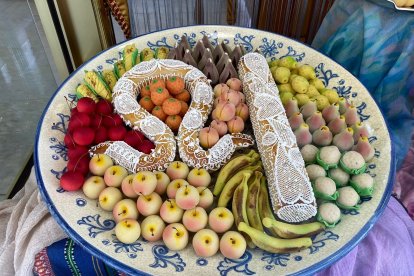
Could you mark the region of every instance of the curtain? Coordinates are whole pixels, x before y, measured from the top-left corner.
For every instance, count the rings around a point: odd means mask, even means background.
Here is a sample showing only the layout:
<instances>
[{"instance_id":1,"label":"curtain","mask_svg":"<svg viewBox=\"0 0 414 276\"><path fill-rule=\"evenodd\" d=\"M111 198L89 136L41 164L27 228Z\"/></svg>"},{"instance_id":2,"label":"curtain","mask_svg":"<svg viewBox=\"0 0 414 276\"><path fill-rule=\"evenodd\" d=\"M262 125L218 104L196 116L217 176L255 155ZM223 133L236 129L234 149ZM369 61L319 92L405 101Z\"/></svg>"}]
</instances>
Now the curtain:
<instances>
[{"instance_id":1,"label":"curtain","mask_svg":"<svg viewBox=\"0 0 414 276\"><path fill-rule=\"evenodd\" d=\"M204 24L209 24L232 25L246 27L256 27L256 21L259 4L259 0L154 0L150 1L144 0L129 0L128 3L130 16L131 32L132 37L151 32L168 28Z\"/></svg>"},{"instance_id":2,"label":"curtain","mask_svg":"<svg viewBox=\"0 0 414 276\"><path fill-rule=\"evenodd\" d=\"M333 4L334 0L260 0L259 13L257 27L260 29L269 31L284 35L309 44L311 43L325 16Z\"/></svg>"}]
</instances>

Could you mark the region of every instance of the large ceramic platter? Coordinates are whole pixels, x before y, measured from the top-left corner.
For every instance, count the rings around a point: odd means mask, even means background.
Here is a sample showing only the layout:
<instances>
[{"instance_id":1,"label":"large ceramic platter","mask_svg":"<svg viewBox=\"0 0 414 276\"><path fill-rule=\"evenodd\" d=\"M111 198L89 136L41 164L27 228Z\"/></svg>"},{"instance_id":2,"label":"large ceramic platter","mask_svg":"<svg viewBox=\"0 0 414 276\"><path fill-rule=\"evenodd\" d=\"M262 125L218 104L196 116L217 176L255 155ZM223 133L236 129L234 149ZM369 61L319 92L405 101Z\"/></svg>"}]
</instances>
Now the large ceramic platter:
<instances>
[{"instance_id":1,"label":"large ceramic platter","mask_svg":"<svg viewBox=\"0 0 414 276\"><path fill-rule=\"evenodd\" d=\"M313 273L334 263L344 256L364 238L383 211L390 197L394 172L390 136L385 122L379 108L366 89L355 77L329 58L298 42L276 34L251 29L222 26L193 26L166 30L141 36L116 46L101 53L76 70L58 89L48 104L39 123L35 148L35 165L39 188L52 214L69 236L91 253L114 267L127 273L136 274L177 275L211 275L244 274L248 275ZM115 223L112 218L112 214L97 207L96 201L87 199L82 192L64 192L59 186L59 178L65 170L67 154L63 141L69 118L69 110L65 97L74 99L74 92L77 85L82 82L85 70L101 70L112 67L113 63L121 57L121 53L126 44L135 43L138 49L148 47L153 48L161 46L171 47L185 34L192 45L204 35L208 35L213 44L224 42L232 46L237 43L243 45L249 52L258 48L267 59L291 56L300 62L309 64L315 67L318 77L330 88L336 89L340 95L350 100L357 106L360 119L370 127L372 135L369 139L375 149L375 156L368 166L368 172L375 178L375 190L371 200L363 202L361 209L344 212L342 222L336 227L323 232L313 238L313 246L298 253L274 254L265 252L259 249L249 250L238 260L228 259L219 254L209 258L198 258L190 245L185 250L177 252L171 251L161 243L151 243L141 240L129 245L124 244L117 240L114 234Z\"/></svg>"}]
</instances>

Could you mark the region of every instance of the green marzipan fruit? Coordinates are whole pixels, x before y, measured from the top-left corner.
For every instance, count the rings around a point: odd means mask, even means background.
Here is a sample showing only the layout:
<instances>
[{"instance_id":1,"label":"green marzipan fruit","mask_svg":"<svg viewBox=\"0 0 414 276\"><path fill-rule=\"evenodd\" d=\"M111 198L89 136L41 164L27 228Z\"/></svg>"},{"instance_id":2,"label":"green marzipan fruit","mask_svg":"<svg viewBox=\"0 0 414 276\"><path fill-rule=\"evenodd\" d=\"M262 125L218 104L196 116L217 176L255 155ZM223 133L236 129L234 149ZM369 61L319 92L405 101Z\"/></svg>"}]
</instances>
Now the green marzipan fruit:
<instances>
[{"instance_id":1,"label":"green marzipan fruit","mask_svg":"<svg viewBox=\"0 0 414 276\"><path fill-rule=\"evenodd\" d=\"M154 52L149 48L145 48L141 51L140 55L141 59L141 61L148 61L154 58Z\"/></svg>"},{"instance_id":2,"label":"green marzipan fruit","mask_svg":"<svg viewBox=\"0 0 414 276\"><path fill-rule=\"evenodd\" d=\"M138 55L138 50L133 43L132 45L128 45L124 48L123 55L123 63L126 71L130 70L132 67L136 65L136 59Z\"/></svg>"},{"instance_id":3,"label":"green marzipan fruit","mask_svg":"<svg viewBox=\"0 0 414 276\"><path fill-rule=\"evenodd\" d=\"M155 58L160 59L166 59L168 55L169 51L170 50L166 47L163 46L158 48L155 51Z\"/></svg>"},{"instance_id":4,"label":"green marzipan fruit","mask_svg":"<svg viewBox=\"0 0 414 276\"><path fill-rule=\"evenodd\" d=\"M115 73L111 70L104 70L103 72L103 76L105 81L108 85L111 91L112 91L117 81L117 79Z\"/></svg>"},{"instance_id":5,"label":"green marzipan fruit","mask_svg":"<svg viewBox=\"0 0 414 276\"><path fill-rule=\"evenodd\" d=\"M109 87L103 79L101 75L95 71L87 71L85 72L84 81L85 83L94 93L107 100L112 100L112 96L111 91Z\"/></svg>"},{"instance_id":6,"label":"green marzipan fruit","mask_svg":"<svg viewBox=\"0 0 414 276\"><path fill-rule=\"evenodd\" d=\"M122 77L123 73L124 75L126 71L122 61L120 60L114 63L114 67L113 71L118 79Z\"/></svg>"},{"instance_id":7,"label":"green marzipan fruit","mask_svg":"<svg viewBox=\"0 0 414 276\"><path fill-rule=\"evenodd\" d=\"M78 99L82 98L83 97L88 97L92 99L96 102L98 102L99 99L98 98L94 93L93 91L89 89L87 85L83 84L80 84L76 89L76 95Z\"/></svg>"}]
</instances>

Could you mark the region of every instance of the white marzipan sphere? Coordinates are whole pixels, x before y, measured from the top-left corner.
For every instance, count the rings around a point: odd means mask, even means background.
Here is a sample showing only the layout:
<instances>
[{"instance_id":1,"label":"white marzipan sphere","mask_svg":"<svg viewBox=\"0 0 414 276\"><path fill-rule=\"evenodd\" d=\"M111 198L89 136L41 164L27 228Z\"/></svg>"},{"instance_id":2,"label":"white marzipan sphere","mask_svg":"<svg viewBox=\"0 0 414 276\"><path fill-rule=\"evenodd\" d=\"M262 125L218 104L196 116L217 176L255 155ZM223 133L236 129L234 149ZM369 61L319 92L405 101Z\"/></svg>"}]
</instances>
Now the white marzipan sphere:
<instances>
[{"instance_id":1,"label":"white marzipan sphere","mask_svg":"<svg viewBox=\"0 0 414 276\"><path fill-rule=\"evenodd\" d=\"M325 146L327 147L322 147L320 150L319 156L321 160L325 163L330 164L337 164L339 161L341 157L341 154L339 150L336 146Z\"/></svg>"},{"instance_id":2,"label":"white marzipan sphere","mask_svg":"<svg viewBox=\"0 0 414 276\"><path fill-rule=\"evenodd\" d=\"M347 187L343 187L338 189L339 195L337 201L339 203L342 205L349 207L356 206L360 198L358 194L352 187L348 186Z\"/></svg>"},{"instance_id":3,"label":"white marzipan sphere","mask_svg":"<svg viewBox=\"0 0 414 276\"><path fill-rule=\"evenodd\" d=\"M336 187L335 182L331 179L327 177L318 177L315 181L314 188L321 193L331 196L332 195L336 192Z\"/></svg>"},{"instance_id":4,"label":"white marzipan sphere","mask_svg":"<svg viewBox=\"0 0 414 276\"><path fill-rule=\"evenodd\" d=\"M318 211L323 220L331 224L338 222L340 218L341 213L340 209L333 203L328 202L321 204Z\"/></svg>"},{"instance_id":5,"label":"white marzipan sphere","mask_svg":"<svg viewBox=\"0 0 414 276\"><path fill-rule=\"evenodd\" d=\"M317 151L318 153L318 148L315 146L311 144L306 144L300 151L305 163L314 163L316 159Z\"/></svg>"},{"instance_id":6,"label":"white marzipan sphere","mask_svg":"<svg viewBox=\"0 0 414 276\"><path fill-rule=\"evenodd\" d=\"M330 169L329 171L329 175L338 185L343 186L347 185L348 182L350 177L349 174L344 171L340 168L336 168L334 169Z\"/></svg>"},{"instance_id":7,"label":"white marzipan sphere","mask_svg":"<svg viewBox=\"0 0 414 276\"><path fill-rule=\"evenodd\" d=\"M311 164L306 167L306 170L310 180L311 181L317 180L315 179L322 176L326 176L326 172L325 171L321 166L315 164Z\"/></svg>"},{"instance_id":8,"label":"white marzipan sphere","mask_svg":"<svg viewBox=\"0 0 414 276\"><path fill-rule=\"evenodd\" d=\"M346 152L342 157L342 161L345 166L350 169L360 169L365 163L365 161L362 155L359 153L355 151L348 151L350 152Z\"/></svg>"},{"instance_id":9,"label":"white marzipan sphere","mask_svg":"<svg viewBox=\"0 0 414 276\"><path fill-rule=\"evenodd\" d=\"M373 187L374 182L372 177L368 174L366 173L365 173L358 175L354 175L352 178L352 180L358 187L363 188L369 188Z\"/></svg>"}]
</instances>

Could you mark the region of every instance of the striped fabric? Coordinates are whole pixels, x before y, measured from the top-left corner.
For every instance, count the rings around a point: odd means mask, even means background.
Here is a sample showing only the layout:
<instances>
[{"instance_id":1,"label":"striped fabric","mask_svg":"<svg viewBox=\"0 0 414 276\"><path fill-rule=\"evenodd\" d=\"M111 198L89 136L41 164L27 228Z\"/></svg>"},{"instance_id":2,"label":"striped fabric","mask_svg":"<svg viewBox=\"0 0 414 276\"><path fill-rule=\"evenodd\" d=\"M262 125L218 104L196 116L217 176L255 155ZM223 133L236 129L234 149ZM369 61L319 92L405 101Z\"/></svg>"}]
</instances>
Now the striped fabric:
<instances>
[{"instance_id":1,"label":"striped fabric","mask_svg":"<svg viewBox=\"0 0 414 276\"><path fill-rule=\"evenodd\" d=\"M72 275L76 276L83 275L112 276L119 275L126 275L119 272L110 267L97 258L91 255L78 245L71 239L63 239L40 251L35 258L35 264L33 270L34 275L39 276L59 276Z\"/></svg>"},{"instance_id":2,"label":"striped fabric","mask_svg":"<svg viewBox=\"0 0 414 276\"><path fill-rule=\"evenodd\" d=\"M106 0L106 2L109 6L111 10L111 12L113 16L120 26L126 38L128 39L131 37L130 20L129 14L128 1L126 0Z\"/></svg>"}]
</instances>

